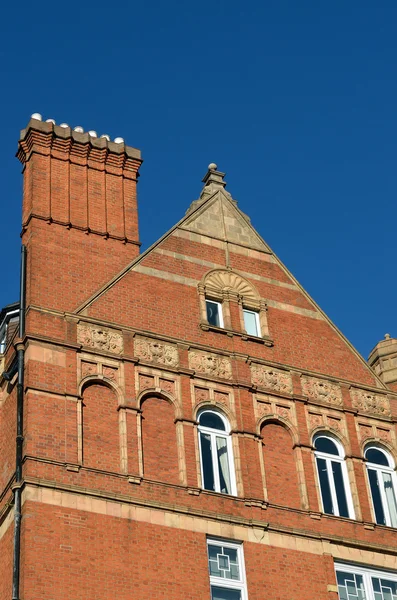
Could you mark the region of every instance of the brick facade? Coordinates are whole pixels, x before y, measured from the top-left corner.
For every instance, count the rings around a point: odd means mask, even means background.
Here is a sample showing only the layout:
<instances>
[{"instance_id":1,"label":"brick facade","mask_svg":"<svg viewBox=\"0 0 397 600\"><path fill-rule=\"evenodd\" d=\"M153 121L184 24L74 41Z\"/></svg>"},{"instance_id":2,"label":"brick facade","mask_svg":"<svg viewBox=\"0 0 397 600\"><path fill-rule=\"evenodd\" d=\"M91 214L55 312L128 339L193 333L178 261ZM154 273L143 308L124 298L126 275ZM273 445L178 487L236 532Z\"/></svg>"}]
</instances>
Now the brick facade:
<instances>
[{"instance_id":1,"label":"brick facade","mask_svg":"<svg viewBox=\"0 0 397 600\"><path fill-rule=\"evenodd\" d=\"M384 448L397 463L397 393L359 355L262 240L226 190L223 175L212 164L204 180L204 190L183 219L148 250L139 255L136 190L140 153L131 147L33 119L21 133L18 156L24 168L23 235L28 257L26 330L21 599L26 600L108 600L114 598L148 600L203 600L211 597L207 552L207 538L243 544L248 600L338 600L334 561L397 572L396 528L376 523L363 450L369 442ZM0 600L11 598L15 416L15 381L0 380L0 555ZM203 410L213 409L225 418L235 494L204 490L198 421ZM313 437L319 433L329 434L343 449L353 518L324 513L316 466ZM222 305L223 327L210 324L205 313L208 298ZM256 337L245 330L243 309L257 312L262 335ZM11 364L14 351L11 346L4 357L4 369Z\"/></svg>"}]
</instances>

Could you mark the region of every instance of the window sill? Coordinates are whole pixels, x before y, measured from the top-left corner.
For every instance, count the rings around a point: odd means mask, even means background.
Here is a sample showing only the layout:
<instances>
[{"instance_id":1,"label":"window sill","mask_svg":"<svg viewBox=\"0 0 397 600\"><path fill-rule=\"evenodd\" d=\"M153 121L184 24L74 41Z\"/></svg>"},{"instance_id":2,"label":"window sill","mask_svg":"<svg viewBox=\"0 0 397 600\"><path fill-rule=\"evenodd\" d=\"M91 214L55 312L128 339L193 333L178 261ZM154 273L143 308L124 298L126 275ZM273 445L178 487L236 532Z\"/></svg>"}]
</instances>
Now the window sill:
<instances>
[{"instance_id":1,"label":"window sill","mask_svg":"<svg viewBox=\"0 0 397 600\"><path fill-rule=\"evenodd\" d=\"M232 337L234 336L239 337L246 341L251 341L262 344L271 348L274 344L273 340L267 336L261 337L250 335L245 332L224 328L219 327L209 324L205 322L200 322L200 328L205 331L210 331L220 333Z\"/></svg>"}]
</instances>

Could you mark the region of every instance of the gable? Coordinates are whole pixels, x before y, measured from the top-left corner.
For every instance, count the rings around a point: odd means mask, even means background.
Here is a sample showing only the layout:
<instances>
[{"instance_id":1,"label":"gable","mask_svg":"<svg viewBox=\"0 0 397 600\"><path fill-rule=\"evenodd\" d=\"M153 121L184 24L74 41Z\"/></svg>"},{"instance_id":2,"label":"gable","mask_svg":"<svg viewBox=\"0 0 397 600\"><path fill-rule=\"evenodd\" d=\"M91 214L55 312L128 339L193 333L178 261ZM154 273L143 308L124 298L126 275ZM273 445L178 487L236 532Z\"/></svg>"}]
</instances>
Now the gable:
<instances>
[{"instance_id":1,"label":"gable","mask_svg":"<svg viewBox=\"0 0 397 600\"><path fill-rule=\"evenodd\" d=\"M150 248L134 261L76 311L79 314L167 337L251 357L280 365L284 364L303 372L313 372L344 380L373 386L384 387L371 368L322 311L260 237L222 184L209 177L200 198L192 204L185 217ZM199 293L207 274L213 270L236 272L258 291L260 299L267 304L269 335L274 343L269 346L244 341L235 334L227 336L204 330L200 326ZM235 317L234 328L238 330L238 322Z\"/></svg>"},{"instance_id":2,"label":"gable","mask_svg":"<svg viewBox=\"0 0 397 600\"><path fill-rule=\"evenodd\" d=\"M214 197L206 202L188 218L180 225L181 229L209 236L232 243L267 252L270 251L268 247L250 224L247 218L231 202L225 195L223 191L218 191Z\"/></svg>"}]
</instances>

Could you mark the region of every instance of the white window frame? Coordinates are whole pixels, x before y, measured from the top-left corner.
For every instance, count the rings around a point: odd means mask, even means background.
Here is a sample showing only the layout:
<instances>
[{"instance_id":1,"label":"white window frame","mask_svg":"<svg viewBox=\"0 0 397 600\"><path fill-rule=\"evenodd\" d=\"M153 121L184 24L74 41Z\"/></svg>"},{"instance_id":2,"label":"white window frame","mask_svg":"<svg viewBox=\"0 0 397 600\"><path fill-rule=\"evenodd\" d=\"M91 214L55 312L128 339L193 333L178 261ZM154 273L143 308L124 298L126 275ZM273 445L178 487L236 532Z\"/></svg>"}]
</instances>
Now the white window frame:
<instances>
[{"instance_id":1,"label":"white window frame","mask_svg":"<svg viewBox=\"0 0 397 600\"><path fill-rule=\"evenodd\" d=\"M371 449L376 449L384 454L389 464L388 467L376 463L372 463L368 460L366 460L366 467L371 498L374 519L377 523L375 509L371 486L368 473L369 470L374 470L377 476L378 486L381 498L383 511L385 516L386 526L393 527L397 527L397 523L392 525L389 506L387 499L382 476L382 472L384 472L391 475L391 479L396 500L397 498L397 479L395 469L394 462L390 454L383 448L374 444L368 444L365 448L364 455L365 456L367 451Z\"/></svg>"},{"instance_id":2,"label":"white window frame","mask_svg":"<svg viewBox=\"0 0 397 600\"><path fill-rule=\"evenodd\" d=\"M207 538L207 556L209 562L208 546L211 545L230 548L237 550L238 562L239 564L240 580L235 580L209 575L210 581L211 597L212 599L212 586L219 587L229 590L237 590L241 592L241 600L248 600L248 595L247 590L244 557L243 545L239 543L221 540L222 539Z\"/></svg>"},{"instance_id":3,"label":"white window frame","mask_svg":"<svg viewBox=\"0 0 397 600\"><path fill-rule=\"evenodd\" d=\"M357 575L363 576L364 587L366 596L366 600L375 600L375 597L372 584L372 577L376 577L384 579L392 580L397 582L397 573L388 572L369 567L361 567L354 565L336 562L335 565L335 572L342 571Z\"/></svg>"},{"instance_id":4,"label":"white window frame","mask_svg":"<svg viewBox=\"0 0 397 600\"><path fill-rule=\"evenodd\" d=\"M205 298L206 316L207 314L207 302L209 302L217 305L218 307L219 322L220 322L219 326L220 328L224 328L224 323L222 307L222 303L218 301L210 299L211 298ZM214 327L214 325L210 324L207 316L207 320L211 327Z\"/></svg>"},{"instance_id":5,"label":"white window frame","mask_svg":"<svg viewBox=\"0 0 397 600\"><path fill-rule=\"evenodd\" d=\"M260 323L259 312L251 309L245 308L243 306L243 313L244 327L248 335L255 335L255 337L261 337L261 328ZM245 321L244 317L245 313L249 313L254 315L255 317L256 327L257 331L256 335L251 333L247 332L245 325Z\"/></svg>"},{"instance_id":6,"label":"white window frame","mask_svg":"<svg viewBox=\"0 0 397 600\"><path fill-rule=\"evenodd\" d=\"M334 512L332 514L335 516L340 516L335 483L332 470L332 461L340 463L349 516L350 519L355 519L355 514L353 502L343 446L337 439L330 435L321 432L314 435L313 445L317 439L322 438L330 439L336 445L339 455L330 454L319 451L315 448L315 458L319 458L325 460L333 508ZM324 508L323 496L321 487L321 483L317 460L315 460L316 465L317 479L320 493L322 513L326 514Z\"/></svg>"},{"instance_id":7,"label":"white window frame","mask_svg":"<svg viewBox=\"0 0 397 600\"><path fill-rule=\"evenodd\" d=\"M10 322L17 320L19 317L19 309L16 309L6 314L5 318L1 324L0 329L0 354L3 354L5 352L7 344L7 334Z\"/></svg>"},{"instance_id":8,"label":"white window frame","mask_svg":"<svg viewBox=\"0 0 397 600\"><path fill-rule=\"evenodd\" d=\"M214 477L215 490L207 490L226 495L237 496L236 480L235 475L233 450L232 445L232 439L230 433L230 426L227 420L220 412L210 409L204 409L199 412L197 419L204 413L212 413L221 418L225 426L225 431L207 427L198 424L198 430L201 477L201 485L202 489L206 490L204 486L204 477L203 458L201 438L200 432L210 436L211 442L212 465ZM226 441L230 477L231 493L229 494L221 491L216 442L216 437L223 437Z\"/></svg>"}]
</instances>

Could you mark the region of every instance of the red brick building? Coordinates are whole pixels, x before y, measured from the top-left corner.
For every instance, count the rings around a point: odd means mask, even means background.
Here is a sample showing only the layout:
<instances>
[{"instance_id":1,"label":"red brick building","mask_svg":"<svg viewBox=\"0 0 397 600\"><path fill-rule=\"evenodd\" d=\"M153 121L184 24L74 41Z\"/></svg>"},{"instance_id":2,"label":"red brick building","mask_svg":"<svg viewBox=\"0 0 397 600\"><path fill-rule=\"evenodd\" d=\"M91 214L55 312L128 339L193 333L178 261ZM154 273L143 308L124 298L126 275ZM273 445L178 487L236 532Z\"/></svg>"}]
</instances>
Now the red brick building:
<instances>
[{"instance_id":1,"label":"red brick building","mask_svg":"<svg viewBox=\"0 0 397 600\"><path fill-rule=\"evenodd\" d=\"M200 196L176 225L142 255L139 251L136 187L141 158L138 149L33 117L21 134L18 154L24 173L22 242L26 251L26 288L21 307L27 321L16 339L14 304L0 314L1 369L0 388L0 599L46 600L206 600L389 600L397 598L397 512L396 495L397 341L389 337L376 346L367 364L288 271L255 230L225 187L224 175L211 163ZM15 437L22 453L15 470Z\"/></svg>"}]
</instances>

